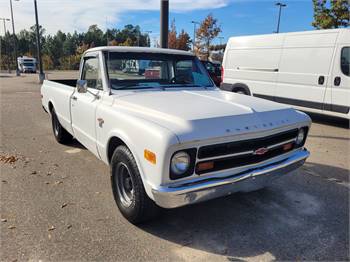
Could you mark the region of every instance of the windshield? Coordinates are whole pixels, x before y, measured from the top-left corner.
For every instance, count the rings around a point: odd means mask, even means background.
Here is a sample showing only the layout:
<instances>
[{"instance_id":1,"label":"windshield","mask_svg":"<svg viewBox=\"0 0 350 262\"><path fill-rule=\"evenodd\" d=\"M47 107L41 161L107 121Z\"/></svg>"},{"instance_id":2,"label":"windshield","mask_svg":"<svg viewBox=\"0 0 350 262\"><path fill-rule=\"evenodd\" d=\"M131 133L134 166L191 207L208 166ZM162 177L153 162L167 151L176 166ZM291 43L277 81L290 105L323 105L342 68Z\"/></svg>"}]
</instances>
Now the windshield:
<instances>
[{"instance_id":1,"label":"windshield","mask_svg":"<svg viewBox=\"0 0 350 262\"><path fill-rule=\"evenodd\" d=\"M139 89L159 87L161 88L178 87L209 87L213 86L212 82L202 65L196 57L188 55L177 55L153 53L133 53L109 52L105 54L109 81L112 89Z\"/></svg>"},{"instance_id":2,"label":"windshield","mask_svg":"<svg viewBox=\"0 0 350 262\"><path fill-rule=\"evenodd\" d=\"M28 66L33 67L35 65L32 63L23 63L24 66Z\"/></svg>"}]
</instances>

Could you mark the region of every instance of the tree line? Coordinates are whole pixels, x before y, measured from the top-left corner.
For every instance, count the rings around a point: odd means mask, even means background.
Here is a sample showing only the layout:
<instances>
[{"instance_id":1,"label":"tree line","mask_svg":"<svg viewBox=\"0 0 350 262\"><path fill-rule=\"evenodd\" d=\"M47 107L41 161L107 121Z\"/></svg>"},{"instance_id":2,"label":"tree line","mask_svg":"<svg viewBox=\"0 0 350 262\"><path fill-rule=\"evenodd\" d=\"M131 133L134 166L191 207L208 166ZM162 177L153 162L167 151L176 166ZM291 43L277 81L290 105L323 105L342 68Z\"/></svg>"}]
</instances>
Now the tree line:
<instances>
[{"instance_id":1,"label":"tree line","mask_svg":"<svg viewBox=\"0 0 350 262\"><path fill-rule=\"evenodd\" d=\"M148 34L142 32L140 27L128 24L122 29L109 29L104 32L96 25L91 25L87 31L80 33L76 32L72 33L66 33L59 31L54 35L45 35L45 29L40 26L39 32L42 49L42 54L43 66L45 70L57 69L72 70L78 69L81 56L87 49L94 47L107 45L130 46L150 46L150 39ZM21 30L15 37L8 32L3 36L0 37L1 43L1 69L7 69L9 67L15 69L14 46L15 39L17 43L18 55L36 57L37 52L36 45L36 26L34 25L28 30Z\"/></svg>"},{"instance_id":2,"label":"tree line","mask_svg":"<svg viewBox=\"0 0 350 262\"><path fill-rule=\"evenodd\" d=\"M80 58L85 51L90 48L100 46L132 46L151 47L151 41L149 33L142 31L140 26L128 24L121 29L108 29L104 32L96 25L91 25L86 32L65 33L59 30L55 35L46 35L44 27L40 26L39 32L42 49L42 60L44 70L51 70L55 69L66 70L75 70L79 68ZM0 37L1 45L1 69L16 69L14 44L17 43L17 52L18 56L22 56L37 57L36 36L36 27L34 24L29 30L23 29L14 37L8 30L5 35ZM197 36L198 40L195 44L197 53L204 53L209 55L210 48L212 40L222 31L217 25L217 20L213 18L211 14L203 21L201 26L197 31ZM175 23L173 19L169 33L169 48L190 51L193 41L187 32L182 29L178 34ZM214 33L210 31L210 27L214 28ZM208 19L211 24L208 28Z\"/></svg>"},{"instance_id":3,"label":"tree line","mask_svg":"<svg viewBox=\"0 0 350 262\"><path fill-rule=\"evenodd\" d=\"M53 35L46 35L44 28L40 26L39 33L42 46L42 54L43 66L45 70L59 69L70 70L78 69L81 56L88 48L107 45L120 46L140 46L147 47L151 46L151 40L149 34L141 30L140 26L128 24L121 29L108 29L104 32L96 25L91 25L86 32L65 33L60 31ZM199 27L196 32L196 41L193 41L187 32L183 29L178 33L174 19L169 30L169 48L185 50L191 50L191 45L195 44L194 52L202 59L208 59L211 51L224 50L227 45L213 45L213 41L222 31L218 19L214 18L210 13L206 18L201 21ZM14 43L17 42L18 55L22 55L36 57L36 26L32 26L29 30L24 29L14 36L7 31L4 36L0 36L1 54L0 65L1 69L16 69L15 58ZM324 29L344 27L349 27L349 0L313 0L314 14L314 18L312 25L317 29Z\"/></svg>"}]
</instances>

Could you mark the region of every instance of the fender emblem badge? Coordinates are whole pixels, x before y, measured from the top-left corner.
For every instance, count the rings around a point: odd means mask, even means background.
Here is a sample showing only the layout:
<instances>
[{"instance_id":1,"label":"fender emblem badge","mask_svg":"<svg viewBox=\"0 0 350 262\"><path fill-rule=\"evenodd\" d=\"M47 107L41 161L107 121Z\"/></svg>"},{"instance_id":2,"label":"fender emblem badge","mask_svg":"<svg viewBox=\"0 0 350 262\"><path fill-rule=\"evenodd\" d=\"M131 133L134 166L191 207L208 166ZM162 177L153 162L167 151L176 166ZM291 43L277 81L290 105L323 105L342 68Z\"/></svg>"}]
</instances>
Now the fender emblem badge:
<instances>
[{"instance_id":1,"label":"fender emblem badge","mask_svg":"<svg viewBox=\"0 0 350 262\"><path fill-rule=\"evenodd\" d=\"M261 148L260 148L256 150L255 150L253 154L256 155L263 155L267 153L269 151L268 148L263 147Z\"/></svg>"},{"instance_id":2,"label":"fender emblem badge","mask_svg":"<svg viewBox=\"0 0 350 262\"><path fill-rule=\"evenodd\" d=\"M104 120L101 118L97 118L97 120L99 123L99 127L102 127L103 123L104 125Z\"/></svg>"}]
</instances>

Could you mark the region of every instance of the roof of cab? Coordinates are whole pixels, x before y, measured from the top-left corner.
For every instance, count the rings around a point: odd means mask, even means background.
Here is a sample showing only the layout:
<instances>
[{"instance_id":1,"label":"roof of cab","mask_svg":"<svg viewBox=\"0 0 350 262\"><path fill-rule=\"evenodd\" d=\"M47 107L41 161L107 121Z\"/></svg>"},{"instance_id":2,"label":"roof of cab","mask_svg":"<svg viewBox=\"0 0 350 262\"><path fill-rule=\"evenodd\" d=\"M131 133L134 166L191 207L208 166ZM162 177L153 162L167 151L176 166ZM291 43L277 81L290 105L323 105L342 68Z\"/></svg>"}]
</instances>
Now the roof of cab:
<instances>
[{"instance_id":1,"label":"roof of cab","mask_svg":"<svg viewBox=\"0 0 350 262\"><path fill-rule=\"evenodd\" d=\"M190 52L186 51L171 49L159 48L139 47L135 47L115 46L100 46L102 47L98 47L92 48L87 50L86 53L90 52L99 51L121 52L125 52L150 53L171 54L176 55L183 55L194 56L194 54Z\"/></svg>"}]
</instances>

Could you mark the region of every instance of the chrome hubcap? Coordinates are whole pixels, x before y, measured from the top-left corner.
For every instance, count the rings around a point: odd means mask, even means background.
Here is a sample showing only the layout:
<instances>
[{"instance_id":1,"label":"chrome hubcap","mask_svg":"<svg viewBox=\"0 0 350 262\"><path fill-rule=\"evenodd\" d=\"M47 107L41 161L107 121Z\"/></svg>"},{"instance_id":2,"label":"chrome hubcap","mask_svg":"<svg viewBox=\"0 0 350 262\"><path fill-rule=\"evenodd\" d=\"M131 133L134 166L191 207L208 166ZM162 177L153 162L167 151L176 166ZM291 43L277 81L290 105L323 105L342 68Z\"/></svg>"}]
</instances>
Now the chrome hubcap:
<instances>
[{"instance_id":1,"label":"chrome hubcap","mask_svg":"<svg viewBox=\"0 0 350 262\"><path fill-rule=\"evenodd\" d=\"M119 198L124 206L129 207L132 203L134 196L134 192L132 180L130 174L130 172L127 166L123 163L119 163L116 170L116 182L118 190L117 190Z\"/></svg>"}]
</instances>

